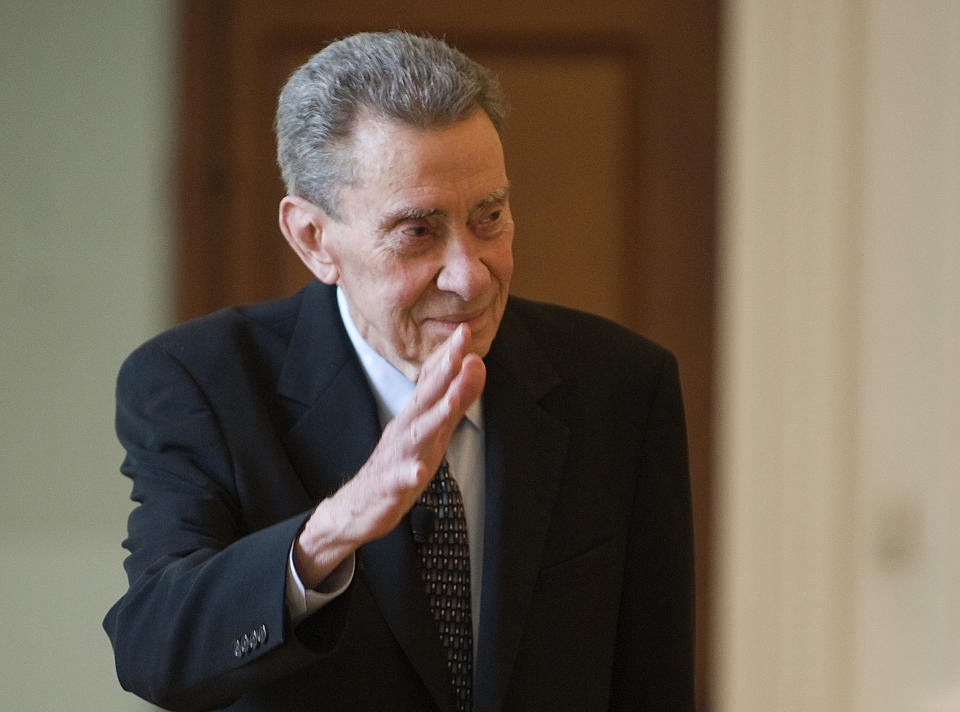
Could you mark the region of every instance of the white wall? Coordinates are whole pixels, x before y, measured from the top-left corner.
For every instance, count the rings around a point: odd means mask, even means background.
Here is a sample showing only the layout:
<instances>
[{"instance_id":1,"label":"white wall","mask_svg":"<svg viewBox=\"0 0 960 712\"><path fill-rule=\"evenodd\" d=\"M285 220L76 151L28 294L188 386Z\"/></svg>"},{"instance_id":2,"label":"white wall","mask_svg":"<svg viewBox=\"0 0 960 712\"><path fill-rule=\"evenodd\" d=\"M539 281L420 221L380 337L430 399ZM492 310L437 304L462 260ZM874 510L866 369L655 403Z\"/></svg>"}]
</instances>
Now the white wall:
<instances>
[{"instance_id":1,"label":"white wall","mask_svg":"<svg viewBox=\"0 0 960 712\"><path fill-rule=\"evenodd\" d=\"M953 0L736 0L726 5L718 424L718 588L715 697L722 712L955 712L960 709L960 485L960 35L960 4Z\"/></svg>"},{"instance_id":2,"label":"white wall","mask_svg":"<svg viewBox=\"0 0 960 712\"><path fill-rule=\"evenodd\" d=\"M960 2L949 0L913 2L877 1L870 4L865 41L864 145L863 242L859 296L861 316L857 360L860 369L857 509L859 513L855 552L856 654L853 676L857 710L960 711L960 463Z\"/></svg>"},{"instance_id":3,"label":"white wall","mask_svg":"<svg viewBox=\"0 0 960 712\"><path fill-rule=\"evenodd\" d=\"M112 433L114 376L125 353L167 324L170 312L171 208L174 30L173 4L148 0L5 0L0 5L0 349L0 607L4 643L0 648L0 708L14 710L132 710L146 707L116 684L109 642L99 626L104 612L124 589L121 545L130 488L118 472L121 451Z\"/></svg>"}]
</instances>

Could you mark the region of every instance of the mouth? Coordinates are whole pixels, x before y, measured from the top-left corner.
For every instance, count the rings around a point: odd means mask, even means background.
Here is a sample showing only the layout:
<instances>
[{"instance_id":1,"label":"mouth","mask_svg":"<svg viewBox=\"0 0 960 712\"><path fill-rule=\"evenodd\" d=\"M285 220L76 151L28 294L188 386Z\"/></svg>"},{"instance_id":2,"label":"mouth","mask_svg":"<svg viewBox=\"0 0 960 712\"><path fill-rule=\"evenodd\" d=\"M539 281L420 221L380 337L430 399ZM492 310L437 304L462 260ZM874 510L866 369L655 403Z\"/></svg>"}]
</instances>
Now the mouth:
<instances>
[{"instance_id":1,"label":"mouth","mask_svg":"<svg viewBox=\"0 0 960 712\"><path fill-rule=\"evenodd\" d=\"M469 312L445 314L435 317L428 318L427 321L448 330L453 331L461 324L465 323L469 325L472 333L476 333L486 324L489 313L487 309L479 309Z\"/></svg>"}]
</instances>

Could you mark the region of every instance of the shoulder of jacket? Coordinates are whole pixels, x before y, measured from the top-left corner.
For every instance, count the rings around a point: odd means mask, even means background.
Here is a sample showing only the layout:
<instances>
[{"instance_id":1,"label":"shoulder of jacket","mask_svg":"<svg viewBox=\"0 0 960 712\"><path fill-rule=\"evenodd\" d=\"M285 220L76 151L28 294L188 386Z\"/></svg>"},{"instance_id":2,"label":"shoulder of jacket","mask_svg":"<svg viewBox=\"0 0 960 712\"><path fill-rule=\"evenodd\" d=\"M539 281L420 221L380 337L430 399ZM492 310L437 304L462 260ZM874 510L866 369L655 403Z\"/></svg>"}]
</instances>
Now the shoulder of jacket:
<instances>
[{"instance_id":1,"label":"shoulder of jacket","mask_svg":"<svg viewBox=\"0 0 960 712\"><path fill-rule=\"evenodd\" d=\"M158 354L166 354L182 362L192 361L197 357L208 358L215 353L235 353L245 345L264 342L269 339L285 342L289 341L298 312L302 291L292 296L272 301L242 306L231 306L184 322L159 333L142 344L128 357L127 361L137 361Z\"/></svg>"},{"instance_id":2,"label":"shoulder of jacket","mask_svg":"<svg viewBox=\"0 0 960 712\"><path fill-rule=\"evenodd\" d=\"M573 349L582 349L609 358L615 358L619 353L629 358L644 357L658 360L669 356L669 351L664 347L624 326L605 317L568 307L511 296L508 302L508 310L512 318L516 319L546 351L557 349L567 352Z\"/></svg>"}]
</instances>

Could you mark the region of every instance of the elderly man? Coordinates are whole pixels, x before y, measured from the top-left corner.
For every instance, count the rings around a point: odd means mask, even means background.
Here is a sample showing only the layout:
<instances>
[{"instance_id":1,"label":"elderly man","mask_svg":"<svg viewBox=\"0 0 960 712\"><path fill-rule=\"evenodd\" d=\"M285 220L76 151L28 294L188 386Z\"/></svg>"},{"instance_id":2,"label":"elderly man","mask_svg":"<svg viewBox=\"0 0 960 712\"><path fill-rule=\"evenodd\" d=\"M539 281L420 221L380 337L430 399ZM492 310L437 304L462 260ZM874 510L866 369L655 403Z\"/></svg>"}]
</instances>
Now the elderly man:
<instances>
[{"instance_id":1,"label":"elderly man","mask_svg":"<svg viewBox=\"0 0 960 712\"><path fill-rule=\"evenodd\" d=\"M487 71L441 41L395 32L355 35L330 45L295 72L282 92L277 117L278 158L289 193L280 203L280 231L317 279L288 300L222 311L159 335L129 357L119 376L117 426L137 506L129 518L128 591L105 617L122 686L162 706L178 709L293 710L692 710L692 562L684 424L675 361L664 349L598 317L509 297L514 229L500 136L505 109L499 86Z\"/></svg>"}]
</instances>

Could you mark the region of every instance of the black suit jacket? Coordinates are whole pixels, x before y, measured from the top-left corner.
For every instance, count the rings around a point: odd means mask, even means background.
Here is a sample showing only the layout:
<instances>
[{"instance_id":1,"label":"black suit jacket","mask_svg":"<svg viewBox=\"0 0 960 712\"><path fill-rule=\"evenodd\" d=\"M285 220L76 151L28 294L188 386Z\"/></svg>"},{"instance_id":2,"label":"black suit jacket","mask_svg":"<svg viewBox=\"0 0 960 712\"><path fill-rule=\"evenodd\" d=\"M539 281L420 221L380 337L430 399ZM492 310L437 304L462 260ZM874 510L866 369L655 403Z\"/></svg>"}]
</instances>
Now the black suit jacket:
<instances>
[{"instance_id":1,"label":"black suit jacket","mask_svg":"<svg viewBox=\"0 0 960 712\"><path fill-rule=\"evenodd\" d=\"M134 509L128 521L128 591L103 621L113 645L122 686L162 706L178 709L291 710L454 710L441 645L428 609L408 522L357 552L357 573L347 592L293 629L284 608L288 548L317 501L330 494L361 467L380 437L375 402L340 320L333 289L315 281L291 299L216 313L158 336L130 355L118 378L117 430L127 453L122 469L133 481ZM667 351L624 329L583 313L511 298L489 355L484 404L487 451L484 568L474 692L474 710L692 710L692 554L685 433L675 360Z\"/></svg>"}]
</instances>

